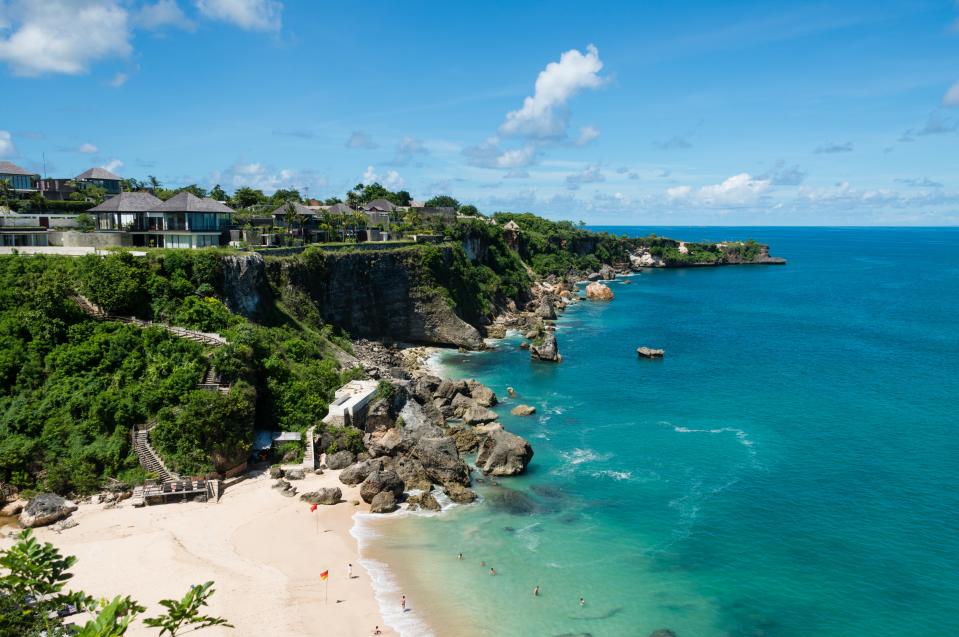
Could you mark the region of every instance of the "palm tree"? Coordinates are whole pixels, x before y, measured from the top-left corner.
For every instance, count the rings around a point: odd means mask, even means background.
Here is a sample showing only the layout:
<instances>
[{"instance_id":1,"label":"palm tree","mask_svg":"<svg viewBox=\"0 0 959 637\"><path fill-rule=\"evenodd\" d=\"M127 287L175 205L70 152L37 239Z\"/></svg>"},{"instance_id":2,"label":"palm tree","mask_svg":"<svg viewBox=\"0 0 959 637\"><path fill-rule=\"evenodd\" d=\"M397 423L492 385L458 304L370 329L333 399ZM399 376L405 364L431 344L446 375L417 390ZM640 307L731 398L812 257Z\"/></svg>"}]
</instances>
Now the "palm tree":
<instances>
[{"instance_id":1,"label":"palm tree","mask_svg":"<svg viewBox=\"0 0 959 637\"><path fill-rule=\"evenodd\" d=\"M154 194L161 188L161 184L157 177L153 175L149 175L147 179L148 183L149 183L150 187Z\"/></svg>"},{"instance_id":2,"label":"palm tree","mask_svg":"<svg viewBox=\"0 0 959 637\"><path fill-rule=\"evenodd\" d=\"M10 194L12 191L11 187L10 180L6 179L0 179L0 199L3 203L5 207L9 207L9 202Z\"/></svg>"}]
</instances>

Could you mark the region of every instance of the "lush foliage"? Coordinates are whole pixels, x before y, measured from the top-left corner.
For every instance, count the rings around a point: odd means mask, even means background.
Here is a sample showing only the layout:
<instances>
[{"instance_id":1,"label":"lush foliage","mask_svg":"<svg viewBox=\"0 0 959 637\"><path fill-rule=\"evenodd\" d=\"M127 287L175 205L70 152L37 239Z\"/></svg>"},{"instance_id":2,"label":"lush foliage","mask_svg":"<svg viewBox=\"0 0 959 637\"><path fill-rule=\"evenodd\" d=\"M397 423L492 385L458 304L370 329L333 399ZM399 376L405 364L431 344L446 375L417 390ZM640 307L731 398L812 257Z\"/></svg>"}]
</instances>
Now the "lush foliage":
<instances>
[{"instance_id":1,"label":"lush foliage","mask_svg":"<svg viewBox=\"0 0 959 637\"><path fill-rule=\"evenodd\" d=\"M68 570L77 562L74 556L64 556L50 543L39 544L28 529L21 533L16 544L0 554L0 566L6 571L0 578L0 635L16 635L20 637L55 637L71 635L78 637L122 637L136 616L146 609L128 596L98 601L83 592L64 592L65 585L73 576ZM213 581L191 588L181 600L160 600L159 604L167 610L164 614L143 620L147 627L160 628L159 637L167 635L171 637L212 626L232 627L224 618L200 614L213 592ZM76 630L65 626L60 613L69 607L93 613L94 617Z\"/></svg>"}]
</instances>

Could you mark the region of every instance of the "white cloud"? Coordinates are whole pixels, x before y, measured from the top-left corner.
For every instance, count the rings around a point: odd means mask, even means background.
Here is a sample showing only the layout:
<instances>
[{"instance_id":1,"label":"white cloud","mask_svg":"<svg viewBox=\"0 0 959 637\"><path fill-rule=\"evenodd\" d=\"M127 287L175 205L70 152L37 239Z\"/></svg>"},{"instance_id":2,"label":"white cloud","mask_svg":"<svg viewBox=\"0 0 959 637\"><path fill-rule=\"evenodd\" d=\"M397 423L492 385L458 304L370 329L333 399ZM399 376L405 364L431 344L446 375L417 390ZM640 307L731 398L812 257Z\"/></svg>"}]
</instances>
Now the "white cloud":
<instances>
[{"instance_id":1,"label":"white cloud","mask_svg":"<svg viewBox=\"0 0 959 637\"><path fill-rule=\"evenodd\" d=\"M595 183L605 181L605 177L601 171L599 165L587 165L581 172L573 174L567 175L565 179L567 189L571 190L575 190L579 189L580 185L586 183Z\"/></svg>"},{"instance_id":2,"label":"white cloud","mask_svg":"<svg viewBox=\"0 0 959 637\"><path fill-rule=\"evenodd\" d=\"M429 150L421 140L406 135L397 145L395 158L389 163L395 165L402 166L407 164L412 160L414 155L425 155L429 154Z\"/></svg>"},{"instance_id":3,"label":"white cloud","mask_svg":"<svg viewBox=\"0 0 959 637\"><path fill-rule=\"evenodd\" d=\"M88 142L82 144L77 148L78 152L86 154L92 154L98 152L98 147Z\"/></svg>"},{"instance_id":4,"label":"white cloud","mask_svg":"<svg viewBox=\"0 0 959 637\"><path fill-rule=\"evenodd\" d=\"M203 15L211 19L228 22L247 30L255 30L272 31L279 30L282 20L283 4L276 0L195 0L196 7Z\"/></svg>"},{"instance_id":5,"label":"white cloud","mask_svg":"<svg viewBox=\"0 0 959 637\"><path fill-rule=\"evenodd\" d=\"M111 172L116 173L123 167L124 163L118 159L114 159L100 167Z\"/></svg>"},{"instance_id":6,"label":"white cloud","mask_svg":"<svg viewBox=\"0 0 959 637\"><path fill-rule=\"evenodd\" d=\"M12 140L12 136L8 131L0 130L0 157L13 157L17 155L16 148Z\"/></svg>"},{"instance_id":7,"label":"white cloud","mask_svg":"<svg viewBox=\"0 0 959 637\"><path fill-rule=\"evenodd\" d=\"M944 106L955 107L959 107L959 82L956 83L950 87L944 96L942 102Z\"/></svg>"},{"instance_id":8,"label":"white cloud","mask_svg":"<svg viewBox=\"0 0 959 637\"><path fill-rule=\"evenodd\" d=\"M685 185L668 188L665 194L669 200L678 203L687 203L707 207L716 207L721 208L753 205L759 202L763 195L769 192L772 186L770 180L756 178L745 172L730 177L718 184L705 185L697 189Z\"/></svg>"},{"instance_id":9,"label":"white cloud","mask_svg":"<svg viewBox=\"0 0 959 637\"><path fill-rule=\"evenodd\" d=\"M120 72L115 75L109 82L109 85L115 88L121 87L127 82L128 78L127 74Z\"/></svg>"},{"instance_id":10,"label":"white cloud","mask_svg":"<svg viewBox=\"0 0 959 637\"><path fill-rule=\"evenodd\" d=\"M367 185L377 182L389 189L394 190L402 188L405 184L405 181L396 170L390 170L383 176L379 175L373 165L369 165L363 175L361 182Z\"/></svg>"},{"instance_id":11,"label":"white cloud","mask_svg":"<svg viewBox=\"0 0 959 637\"><path fill-rule=\"evenodd\" d=\"M796 186L801 184L804 180L807 173L801 169L798 165L787 166L784 160L781 159L776 161L772 168L764 174L757 177L757 179L764 180L769 180L772 185Z\"/></svg>"},{"instance_id":12,"label":"white cloud","mask_svg":"<svg viewBox=\"0 0 959 637\"><path fill-rule=\"evenodd\" d=\"M15 75L36 76L46 73L81 74L87 72L93 62L114 56L125 57L131 53L128 13L116 0L16 0L6 10L5 16L12 31L9 35L0 36L0 60L7 63Z\"/></svg>"},{"instance_id":13,"label":"white cloud","mask_svg":"<svg viewBox=\"0 0 959 637\"><path fill-rule=\"evenodd\" d=\"M531 144L519 148L503 150L499 144L499 138L491 137L478 146L464 148L463 153L467 158L468 163L474 166L488 168L515 169L523 168L534 163L536 159L537 147Z\"/></svg>"},{"instance_id":14,"label":"white cloud","mask_svg":"<svg viewBox=\"0 0 959 637\"><path fill-rule=\"evenodd\" d=\"M182 11L176 0L160 0L154 4L146 4L139 10L134 19L135 24L139 27L150 30L157 30L166 27L176 28L193 32L197 26Z\"/></svg>"},{"instance_id":15,"label":"white cloud","mask_svg":"<svg viewBox=\"0 0 959 637\"><path fill-rule=\"evenodd\" d=\"M225 171L213 173L210 183L221 183L233 188L248 187L261 190L268 194L278 189L286 189L291 188L299 190L305 195L307 188L315 189L313 195L320 188L325 187L328 183L326 178L310 170L296 170L287 168L276 170L272 167L259 162L245 163L237 162Z\"/></svg>"},{"instance_id":16,"label":"white cloud","mask_svg":"<svg viewBox=\"0 0 959 637\"><path fill-rule=\"evenodd\" d=\"M596 128L592 126L585 126L580 129L579 136L575 143L579 146L585 146L600 136L600 131Z\"/></svg>"},{"instance_id":17,"label":"white cloud","mask_svg":"<svg viewBox=\"0 0 959 637\"><path fill-rule=\"evenodd\" d=\"M813 152L816 154L832 154L848 152L852 152L854 149L853 143L848 141L844 143L829 143L823 144L815 148Z\"/></svg>"},{"instance_id":18,"label":"white cloud","mask_svg":"<svg viewBox=\"0 0 959 637\"><path fill-rule=\"evenodd\" d=\"M350 136L345 143L345 146L349 148L366 149L374 149L378 147L378 145L366 132L359 130L357 130L352 132Z\"/></svg>"},{"instance_id":19,"label":"white cloud","mask_svg":"<svg viewBox=\"0 0 959 637\"><path fill-rule=\"evenodd\" d=\"M581 90L599 88L606 80L597 74L603 67L596 46L588 45L586 55L574 48L561 55L559 62L550 62L536 79L534 94L525 98L522 108L508 113L499 130L503 135L522 136L539 139L559 139L566 136L569 114L567 107L568 100Z\"/></svg>"}]
</instances>

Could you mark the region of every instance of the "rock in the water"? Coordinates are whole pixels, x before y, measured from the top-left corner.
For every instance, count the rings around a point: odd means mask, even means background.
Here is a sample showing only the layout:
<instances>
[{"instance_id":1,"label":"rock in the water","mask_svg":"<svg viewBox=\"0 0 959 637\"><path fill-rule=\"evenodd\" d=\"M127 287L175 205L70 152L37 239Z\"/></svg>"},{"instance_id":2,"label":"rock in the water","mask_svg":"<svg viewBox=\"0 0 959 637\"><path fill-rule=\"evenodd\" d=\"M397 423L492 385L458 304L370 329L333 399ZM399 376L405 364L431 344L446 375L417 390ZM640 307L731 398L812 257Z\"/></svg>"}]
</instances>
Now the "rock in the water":
<instances>
[{"instance_id":1,"label":"rock in the water","mask_svg":"<svg viewBox=\"0 0 959 637\"><path fill-rule=\"evenodd\" d=\"M497 414L491 410L477 405L475 405L468 408L463 414L462 418L465 423L471 425L477 425L495 421L497 418Z\"/></svg>"},{"instance_id":2,"label":"rock in the water","mask_svg":"<svg viewBox=\"0 0 959 637\"><path fill-rule=\"evenodd\" d=\"M532 498L523 492L501 487L488 490L483 496L492 508L506 512L513 515L531 515L537 512L540 508Z\"/></svg>"},{"instance_id":3,"label":"rock in the water","mask_svg":"<svg viewBox=\"0 0 959 637\"><path fill-rule=\"evenodd\" d=\"M378 470L371 473L362 484L360 494L364 502L371 503L376 495L384 491L391 492L395 497L399 497L403 492L405 486L402 480L394 471L388 470Z\"/></svg>"},{"instance_id":4,"label":"rock in the water","mask_svg":"<svg viewBox=\"0 0 959 637\"><path fill-rule=\"evenodd\" d=\"M550 331L544 335L542 343L538 345L534 345L530 347L531 358L539 360L555 362L561 361L561 356L558 351L558 346L556 337L554 333Z\"/></svg>"},{"instance_id":5,"label":"rock in the water","mask_svg":"<svg viewBox=\"0 0 959 637\"><path fill-rule=\"evenodd\" d=\"M663 349L656 349L643 346L636 349L638 356L646 358L663 358L664 354L665 353Z\"/></svg>"},{"instance_id":6,"label":"rock in the water","mask_svg":"<svg viewBox=\"0 0 959 637\"><path fill-rule=\"evenodd\" d=\"M607 285L597 282L592 282L586 286L586 298L592 300L608 301L613 299L614 295L611 289Z\"/></svg>"},{"instance_id":7,"label":"rock in the water","mask_svg":"<svg viewBox=\"0 0 959 637\"><path fill-rule=\"evenodd\" d=\"M477 465L486 475L503 476L516 475L523 472L533 456L533 451L529 442L517 435L504 431L496 431L490 433L483 442L477 460Z\"/></svg>"},{"instance_id":8,"label":"rock in the water","mask_svg":"<svg viewBox=\"0 0 959 637\"><path fill-rule=\"evenodd\" d=\"M465 486L458 484L448 484L445 488L446 493L450 500L456 503L463 504L473 503L476 500L477 496L475 492Z\"/></svg>"},{"instance_id":9,"label":"rock in the water","mask_svg":"<svg viewBox=\"0 0 959 637\"><path fill-rule=\"evenodd\" d=\"M407 498L408 510L416 510L423 509L436 512L440 511L441 507L435 498L431 493L426 492L415 496L411 496Z\"/></svg>"},{"instance_id":10,"label":"rock in the water","mask_svg":"<svg viewBox=\"0 0 959 637\"><path fill-rule=\"evenodd\" d=\"M274 465L269 468L269 475L271 479L278 479L284 477L284 470L278 465Z\"/></svg>"},{"instance_id":11,"label":"rock in the water","mask_svg":"<svg viewBox=\"0 0 959 637\"><path fill-rule=\"evenodd\" d=\"M531 330L527 331L524 337L527 339L532 340L536 338L539 334L539 330Z\"/></svg>"},{"instance_id":12,"label":"rock in the water","mask_svg":"<svg viewBox=\"0 0 959 637\"><path fill-rule=\"evenodd\" d=\"M511 387L507 387L507 394L511 397L515 397L517 394L514 388L510 386Z\"/></svg>"},{"instance_id":13,"label":"rock in the water","mask_svg":"<svg viewBox=\"0 0 959 637\"><path fill-rule=\"evenodd\" d=\"M519 348L523 350L527 350L531 347L530 346L529 342L525 341L524 341L519 344Z\"/></svg>"},{"instance_id":14,"label":"rock in the water","mask_svg":"<svg viewBox=\"0 0 959 637\"><path fill-rule=\"evenodd\" d=\"M322 488L318 490L305 493L300 495L300 499L312 504L333 505L339 503L342 499L342 492L340 488L336 487L332 488Z\"/></svg>"},{"instance_id":15,"label":"rock in the water","mask_svg":"<svg viewBox=\"0 0 959 637\"><path fill-rule=\"evenodd\" d=\"M528 416L534 414L536 411L535 407L523 404L515 406L511 411L512 414L518 416Z\"/></svg>"},{"instance_id":16,"label":"rock in the water","mask_svg":"<svg viewBox=\"0 0 959 637\"><path fill-rule=\"evenodd\" d=\"M599 281L603 279L603 277L600 273L596 272L587 275L586 279L589 281L594 282Z\"/></svg>"},{"instance_id":17,"label":"rock in the water","mask_svg":"<svg viewBox=\"0 0 959 637\"><path fill-rule=\"evenodd\" d=\"M479 382L474 380L469 380L468 385L472 399L479 405L483 407L491 407L497 404L498 400L493 390Z\"/></svg>"},{"instance_id":18,"label":"rock in the water","mask_svg":"<svg viewBox=\"0 0 959 637\"><path fill-rule=\"evenodd\" d=\"M77 509L77 505L73 502L51 493L40 493L32 498L23 509L19 519L21 526L30 528L48 525L68 516Z\"/></svg>"},{"instance_id":19,"label":"rock in the water","mask_svg":"<svg viewBox=\"0 0 959 637\"><path fill-rule=\"evenodd\" d=\"M547 299L543 299L535 311L535 315L545 320L556 320L556 313L553 304Z\"/></svg>"},{"instance_id":20,"label":"rock in the water","mask_svg":"<svg viewBox=\"0 0 959 637\"><path fill-rule=\"evenodd\" d=\"M305 477L305 470L302 468L292 468L285 470L284 476L289 480L303 480Z\"/></svg>"},{"instance_id":21,"label":"rock in the water","mask_svg":"<svg viewBox=\"0 0 959 637\"><path fill-rule=\"evenodd\" d=\"M473 399L462 394L456 394L449 405L452 408L452 412L455 417L462 417L465 412L472 407L478 406L477 404Z\"/></svg>"},{"instance_id":22,"label":"rock in the water","mask_svg":"<svg viewBox=\"0 0 959 637\"><path fill-rule=\"evenodd\" d=\"M337 470L346 468L355 461L355 456L350 450L341 450L327 457L326 462L329 469Z\"/></svg>"},{"instance_id":23,"label":"rock in the water","mask_svg":"<svg viewBox=\"0 0 959 637\"><path fill-rule=\"evenodd\" d=\"M376 494L370 501L371 506L370 509L371 513L389 513L395 511L397 508L396 497L391 491L383 491Z\"/></svg>"},{"instance_id":24,"label":"rock in the water","mask_svg":"<svg viewBox=\"0 0 959 637\"><path fill-rule=\"evenodd\" d=\"M469 469L460 457L452 437L425 437L420 439L412 451L414 457L421 462L426 472L432 481L445 486L452 484L469 485Z\"/></svg>"},{"instance_id":25,"label":"rock in the water","mask_svg":"<svg viewBox=\"0 0 959 637\"><path fill-rule=\"evenodd\" d=\"M370 462L357 462L342 470L338 478L341 483L351 486L362 483L369 475L373 470Z\"/></svg>"},{"instance_id":26,"label":"rock in the water","mask_svg":"<svg viewBox=\"0 0 959 637\"><path fill-rule=\"evenodd\" d=\"M500 323L494 323L487 328L487 337L491 338L500 339L505 338L506 334L506 326Z\"/></svg>"},{"instance_id":27,"label":"rock in the water","mask_svg":"<svg viewBox=\"0 0 959 637\"><path fill-rule=\"evenodd\" d=\"M600 269L599 273L604 280L612 280L616 278L616 272L611 266L607 265L603 265Z\"/></svg>"},{"instance_id":28,"label":"rock in the water","mask_svg":"<svg viewBox=\"0 0 959 637\"><path fill-rule=\"evenodd\" d=\"M669 629L659 629L650 633L649 637L677 637L676 633Z\"/></svg>"}]
</instances>

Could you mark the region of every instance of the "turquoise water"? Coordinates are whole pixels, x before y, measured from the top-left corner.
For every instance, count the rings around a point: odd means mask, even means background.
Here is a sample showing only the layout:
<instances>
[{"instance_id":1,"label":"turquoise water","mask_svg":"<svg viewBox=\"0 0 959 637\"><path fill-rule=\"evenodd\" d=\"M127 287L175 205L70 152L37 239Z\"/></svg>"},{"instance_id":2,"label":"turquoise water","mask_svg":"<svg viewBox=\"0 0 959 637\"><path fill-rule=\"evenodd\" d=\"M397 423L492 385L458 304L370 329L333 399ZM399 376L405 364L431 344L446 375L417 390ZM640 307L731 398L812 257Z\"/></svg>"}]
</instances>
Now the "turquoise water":
<instances>
[{"instance_id":1,"label":"turquoise water","mask_svg":"<svg viewBox=\"0 0 959 637\"><path fill-rule=\"evenodd\" d=\"M395 591L406 591L415 615L428 618L435 635L645 635L669 627L679 636L918 636L959 634L959 264L959 230L947 229L654 228L658 234L694 240L751 237L771 244L773 254L790 260L786 267L738 267L644 272L628 285L612 283L616 298L609 304L583 303L569 310L558 323L562 364L531 363L514 336L489 353L445 355L443 361L451 375L480 378L505 399L507 385L520 393L499 408L505 427L531 440L536 453L527 475L478 488L485 502L430 518L411 516L372 526L381 533L372 550L395 565ZM634 350L639 344L666 348L663 361L638 360ZM518 401L536 406L537 415L523 419L507 413Z\"/></svg>"}]
</instances>

